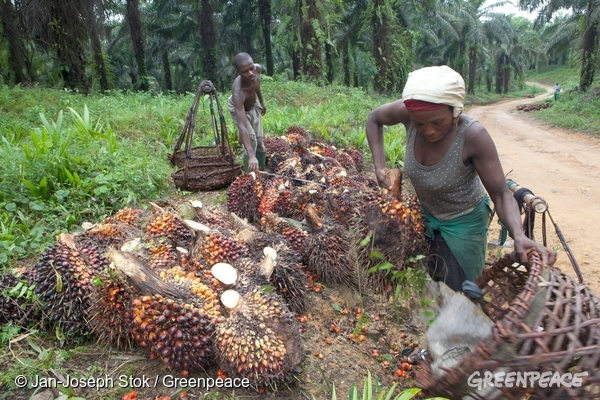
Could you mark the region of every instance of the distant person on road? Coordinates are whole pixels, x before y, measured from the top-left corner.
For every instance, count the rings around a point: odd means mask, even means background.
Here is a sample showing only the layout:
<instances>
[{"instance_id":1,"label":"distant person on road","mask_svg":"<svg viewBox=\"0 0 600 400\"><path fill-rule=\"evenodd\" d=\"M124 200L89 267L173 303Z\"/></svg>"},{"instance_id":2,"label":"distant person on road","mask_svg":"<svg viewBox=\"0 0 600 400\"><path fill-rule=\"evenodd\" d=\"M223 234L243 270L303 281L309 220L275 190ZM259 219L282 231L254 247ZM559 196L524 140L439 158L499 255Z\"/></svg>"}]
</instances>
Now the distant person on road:
<instances>
[{"instance_id":1,"label":"distant person on road","mask_svg":"<svg viewBox=\"0 0 600 400\"><path fill-rule=\"evenodd\" d=\"M554 95L554 99L555 101L559 100L560 95L561 87L558 82L553 88Z\"/></svg>"},{"instance_id":2,"label":"distant person on road","mask_svg":"<svg viewBox=\"0 0 600 400\"><path fill-rule=\"evenodd\" d=\"M527 253L531 248L539 253L544 265L552 265L557 260L555 252L528 238L523 231L519 207L507 184L495 145L487 130L476 119L462 113L464 105L465 85L461 75L447 66L436 66L419 69L409 74L401 99L379 106L369 114L366 124L366 136L372 153L377 181L382 187L391 188L385 177L387 163L384 148L384 127L401 123L406 127L406 146L403 173L410 181L416 192L424 214L426 233L429 243L430 260L428 264L429 273L434 280L442 281L455 291L462 291L476 298L482 294L473 282L483 271L487 253L487 237L490 214L490 198L500 219L514 240L514 249L521 262L528 262Z\"/></svg>"},{"instance_id":3,"label":"distant person on road","mask_svg":"<svg viewBox=\"0 0 600 400\"><path fill-rule=\"evenodd\" d=\"M262 116L267 112L261 92L261 81L260 74L262 70L261 66L255 63L249 54L241 52L234 57L233 64L238 74L232 85L232 94L228 99L228 108L239 131L239 139L244 149L243 167L245 172L264 170L266 162L266 151L263 140Z\"/></svg>"}]
</instances>

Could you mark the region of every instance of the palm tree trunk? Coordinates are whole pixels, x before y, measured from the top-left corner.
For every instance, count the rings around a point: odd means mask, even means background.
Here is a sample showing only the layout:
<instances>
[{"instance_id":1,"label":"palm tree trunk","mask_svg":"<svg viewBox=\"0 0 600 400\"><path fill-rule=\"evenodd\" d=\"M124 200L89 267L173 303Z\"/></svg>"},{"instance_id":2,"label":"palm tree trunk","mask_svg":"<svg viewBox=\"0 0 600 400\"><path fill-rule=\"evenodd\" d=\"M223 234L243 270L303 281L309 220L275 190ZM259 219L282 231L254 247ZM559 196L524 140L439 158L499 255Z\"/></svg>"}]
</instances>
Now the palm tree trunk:
<instances>
[{"instance_id":1,"label":"palm tree trunk","mask_svg":"<svg viewBox=\"0 0 600 400\"><path fill-rule=\"evenodd\" d=\"M268 75L274 75L274 65L272 52L271 33L271 21L272 17L271 8L271 0L258 0L259 11L261 18L262 29L265 43L266 73Z\"/></svg>"},{"instance_id":2,"label":"palm tree trunk","mask_svg":"<svg viewBox=\"0 0 600 400\"><path fill-rule=\"evenodd\" d=\"M325 54L327 69L326 78L328 83L331 84L333 83L334 74L333 55L333 46L328 42L326 42L325 47Z\"/></svg>"},{"instance_id":3,"label":"palm tree trunk","mask_svg":"<svg viewBox=\"0 0 600 400\"><path fill-rule=\"evenodd\" d=\"M509 56L505 54L504 56L503 73L503 92L504 94L508 93L509 86L510 80L510 71L511 73L510 65L510 61Z\"/></svg>"},{"instance_id":4,"label":"palm tree trunk","mask_svg":"<svg viewBox=\"0 0 600 400\"><path fill-rule=\"evenodd\" d=\"M475 89L475 83L477 67L477 47L471 44L469 54L469 69L468 86L467 90L468 94L474 94Z\"/></svg>"},{"instance_id":5,"label":"palm tree trunk","mask_svg":"<svg viewBox=\"0 0 600 400\"><path fill-rule=\"evenodd\" d=\"M102 93L106 92L109 88L109 84L102 50L102 46L99 35L98 25L94 11L94 1L86 1L85 10L86 13L85 20L88 27L92 46L92 50L96 72L99 78L100 84L100 89Z\"/></svg>"},{"instance_id":6,"label":"palm tree trunk","mask_svg":"<svg viewBox=\"0 0 600 400\"><path fill-rule=\"evenodd\" d=\"M165 89L168 91L172 91L172 78L170 68L169 52L168 54L169 49L165 48L162 55L162 64L163 68L165 85Z\"/></svg>"},{"instance_id":7,"label":"palm tree trunk","mask_svg":"<svg viewBox=\"0 0 600 400\"><path fill-rule=\"evenodd\" d=\"M313 21L319 21L319 12L317 8L315 0L305 0L307 5L302 7L301 39L303 66L303 71L306 76L313 79L318 79L321 75L322 70L321 63L321 42L320 44L313 25Z\"/></svg>"},{"instance_id":8,"label":"palm tree trunk","mask_svg":"<svg viewBox=\"0 0 600 400\"><path fill-rule=\"evenodd\" d=\"M31 83L31 70L22 41L22 37L17 14L11 0L0 1L0 20L1 20L3 36L7 39L9 48L9 65L14 75L15 83Z\"/></svg>"},{"instance_id":9,"label":"palm tree trunk","mask_svg":"<svg viewBox=\"0 0 600 400\"><path fill-rule=\"evenodd\" d=\"M86 60L82 42L86 37L86 31L75 2L68 2L61 0L50 0L50 16L56 22L50 25L56 49L58 61L62 67L61 74L66 87L72 90L78 90L87 94L89 91L89 85L85 73Z\"/></svg>"},{"instance_id":10,"label":"palm tree trunk","mask_svg":"<svg viewBox=\"0 0 600 400\"><path fill-rule=\"evenodd\" d=\"M139 0L127 0L127 15L126 17L129 25L134 54L138 70L139 85L139 89L143 91L147 90L149 88L145 63L145 46L142 28L142 23L139 8Z\"/></svg>"},{"instance_id":11,"label":"palm tree trunk","mask_svg":"<svg viewBox=\"0 0 600 400\"><path fill-rule=\"evenodd\" d=\"M214 81L217 77L217 73L218 69L216 53L217 37L216 29L213 15L214 13L210 0L202 0L200 16L198 22L200 27L201 47L203 52L202 59L203 72L205 75L205 79L210 79Z\"/></svg>"},{"instance_id":12,"label":"palm tree trunk","mask_svg":"<svg viewBox=\"0 0 600 400\"><path fill-rule=\"evenodd\" d=\"M585 30L583 40L583 47L582 62L580 78L580 89L586 92L593 83L594 73L597 64L596 57L596 50L598 31L598 24L597 20L589 23L590 15L591 11L588 10L588 12L585 18L589 25L589 27Z\"/></svg>"},{"instance_id":13,"label":"palm tree trunk","mask_svg":"<svg viewBox=\"0 0 600 400\"><path fill-rule=\"evenodd\" d=\"M385 12L385 0L374 0L373 13L371 20L371 24L373 35L373 44L372 53L377 69L374 81L374 90L378 93L387 93L390 82L388 78L388 60L392 60L391 48L388 39L390 35L388 17Z\"/></svg>"},{"instance_id":14,"label":"palm tree trunk","mask_svg":"<svg viewBox=\"0 0 600 400\"><path fill-rule=\"evenodd\" d=\"M348 46L350 46L346 43L347 44L343 44L341 49L342 55L342 60L344 79L344 85L348 87L350 87L350 74L349 55L349 51Z\"/></svg>"}]
</instances>

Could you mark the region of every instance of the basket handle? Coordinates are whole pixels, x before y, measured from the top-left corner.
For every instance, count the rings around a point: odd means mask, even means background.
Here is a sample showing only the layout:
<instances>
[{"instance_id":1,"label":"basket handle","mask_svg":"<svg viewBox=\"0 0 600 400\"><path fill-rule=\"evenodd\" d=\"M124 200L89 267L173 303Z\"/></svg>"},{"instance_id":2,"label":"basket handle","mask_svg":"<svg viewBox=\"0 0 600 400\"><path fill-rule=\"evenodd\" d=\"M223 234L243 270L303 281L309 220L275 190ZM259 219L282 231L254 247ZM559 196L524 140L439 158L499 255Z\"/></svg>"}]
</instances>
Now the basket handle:
<instances>
[{"instance_id":1,"label":"basket handle","mask_svg":"<svg viewBox=\"0 0 600 400\"><path fill-rule=\"evenodd\" d=\"M171 165L175 165L175 158L177 151L179 151L184 140L186 140L186 161L189 157L189 153L191 145L191 141L195 125L195 120L197 111L199 104L199 100L201 92L199 87L197 91L189 111L186 117L186 121L178 138L175 146L174 151L170 158Z\"/></svg>"}]
</instances>

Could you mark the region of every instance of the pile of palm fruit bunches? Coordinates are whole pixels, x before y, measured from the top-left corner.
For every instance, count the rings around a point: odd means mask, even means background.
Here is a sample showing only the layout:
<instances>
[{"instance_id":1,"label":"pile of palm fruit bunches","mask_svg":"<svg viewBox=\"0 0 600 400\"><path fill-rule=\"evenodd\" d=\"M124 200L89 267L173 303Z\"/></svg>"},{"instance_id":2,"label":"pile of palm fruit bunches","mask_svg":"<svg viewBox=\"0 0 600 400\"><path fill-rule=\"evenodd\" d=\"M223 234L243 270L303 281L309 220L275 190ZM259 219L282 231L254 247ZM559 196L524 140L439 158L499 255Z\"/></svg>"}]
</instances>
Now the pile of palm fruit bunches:
<instances>
[{"instance_id":1,"label":"pile of palm fruit bunches","mask_svg":"<svg viewBox=\"0 0 600 400\"><path fill-rule=\"evenodd\" d=\"M401 173L392 169L388 178L394 183L391 191L379 189L373 179L363 175L363 154L354 149L341 150L314 140L301 127L290 127L284 137L266 139L270 174L242 174L227 189L227 211L217 207L207 207L198 202L153 204L150 210L125 208L96 224L86 224L81 232L60 235L55 243L43 253L34 268L23 270L7 270L0 278L0 324L10 321L23 327L35 321L68 340L95 338L104 345L125 349L140 345L151 359L160 359L172 370L187 376L215 365L228 377L248 378L254 387L272 389L290 383L299 371L302 360L301 340L294 316L303 313L308 291L322 287L318 283L366 289L381 293L389 291L392 283L385 272L368 273L371 268L385 259L397 269L406 269L405 259L425 251L422 217L416 197L401 192Z\"/></svg>"}]
</instances>

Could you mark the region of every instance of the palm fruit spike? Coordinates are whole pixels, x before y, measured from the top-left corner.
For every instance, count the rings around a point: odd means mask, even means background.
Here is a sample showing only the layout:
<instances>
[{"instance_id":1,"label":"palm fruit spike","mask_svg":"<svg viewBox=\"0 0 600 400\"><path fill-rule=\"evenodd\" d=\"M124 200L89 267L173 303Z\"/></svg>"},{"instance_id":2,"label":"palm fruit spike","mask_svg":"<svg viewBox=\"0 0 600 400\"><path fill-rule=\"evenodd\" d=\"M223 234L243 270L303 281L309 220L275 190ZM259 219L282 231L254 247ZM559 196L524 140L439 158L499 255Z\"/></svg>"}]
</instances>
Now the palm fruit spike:
<instances>
[{"instance_id":1,"label":"palm fruit spike","mask_svg":"<svg viewBox=\"0 0 600 400\"><path fill-rule=\"evenodd\" d=\"M232 262L240 258L248 255L248 247L242 242L233 237L230 233L224 230L212 230L199 236L193 252L198 261L203 262L210 266L220 262Z\"/></svg>"},{"instance_id":2,"label":"palm fruit spike","mask_svg":"<svg viewBox=\"0 0 600 400\"><path fill-rule=\"evenodd\" d=\"M193 233L190 230L185 224L181 218L170 212L162 212L152 217L145 228L150 237L158 237L163 236L167 238L178 246L187 247L191 245L194 237Z\"/></svg>"},{"instance_id":3,"label":"palm fruit spike","mask_svg":"<svg viewBox=\"0 0 600 400\"><path fill-rule=\"evenodd\" d=\"M259 215L258 208L263 195L263 185L261 176L258 176L253 172L237 177L227 190L227 206L229 211L237 214L240 218L244 218L251 222L256 221Z\"/></svg>"},{"instance_id":4,"label":"palm fruit spike","mask_svg":"<svg viewBox=\"0 0 600 400\"><path fill-rule=\"evenodd\" d=\"M197 305L198 308L202 308L212 320L221 316L221 308L219 304L218 293L222 291L222 287L219 283L215 284L211 283L211 278L204 274L204 271L193 272L184 270L181 266L176 266L169 269L161 271L159 274L160 278L169 283L171 283L177 287L198 297L200 300ZM194 297L191 297L193 303Z\"/></svg>"},{"instance_id":5,"label":"palm fruit spike","mask_svg":"<svg viewBox=\"0 0 600 400\"><path fill-rule=\"evenodd\" d=\"M234 291L227 291L222 294L221 300L228 310L228 316L216 325L214 341L221 367L225 370L227 376L249 378L252 387L276 389L278 385L286 384L298 372L302 354L300 338L293 316L276 295L263 292L256 287L242 295Z\"/></svg>"},{"instance_id":6,"label":"palm fruit spike","mask_svg":"<svg viewBox=\"0 0 600 400\"><path fill-rule=\"evenodd\" d=\"M296 251L286 244L282 242L274 245L274 249L277 254L277 261L274 270L269 279L269 283L275 287L275 292L282 297L292 312L296 314L300 314L304 311L305 305L305 297L308 290L308 276L300 262L300 257L297 251Z\"/></svg>"},{"instance_id":7,"label":"palm fruit spike","mask_svg":"<svg viewBox=\"0 0 600 400\"><path fill-rule=\"evenodd\" d=\"M275 213L283 217L290 217L292 214L291 205L292 207L292 195L291 190L292 186L289 180L282 177L278 177L268 181L265 187L261 201L258 207L258 211L261 216L270 213Z\"/></svg>"},{"instance_id":8,"label":"palm fruit spike","mask_svg":"<svg viewBox=\"0 0 600 400\"><path fill-rule=\"evenodd\" d=\"M20 271L16 270L5 270L0 272L0 325L11 322L19 326L27 326L29 322L35 321L39 318L40 304L33 295L34 286L31 281L31 270Z\"/></svg>"},{"instance_id":9,"label":"palm fruit spike","mask_svg":"<svg viewBox=\"0 0 600 400\"><path fill-rule=\"evenodd\" d=\"M35 286L35 293L44 305L42 320L43 325L55 327L58 331L69 336L89 334L89 327L86 320L85 313L89 306L89 299L88 295L91 290L93 277L100 271L108 267L108 262L98 252L96 248L87 244L79 247L79 251L73 249L62 243L58 243L53 245L44 252L35 268L33 279Z\"/></svg>"},{"instance_id":10,"label":"palm fruit spike","mask_svg":"<svg viewBox=\"0 0 600 400\"><path fill-rule=\"evenodd\" d=\"M294 250L301 250L308 235L307 232L298 226L294 226L287 221L274 214L268 214L261 219L261 223L265 232L268 233L277 233L283 236Z\"/></svg>"},{"instance_id":11,"label":"palm fruit spike","mask_svg":"<svg viewBox=\"0 0 600 400\"><path fill-rule=\"evenodd\" d=\"M147 350L151 359L159 358L171 369L180 372L185 378L191 372L204 370L213 360L213 354L211 338L213 327L210 317L201 309L194 305L174 300L157 294L152 296L147 295L135 298L132 302L132 332L135 340L139 345Z\"/></svg>"},{"instance_id":12,"label":"palm fruit spike","mask_svg":"<svg viewBox=\"0 0 600 400\"><path fill-rule=\"evenodd\" d=\"M94 280L94 284L89 295L89 306L87 310L88 320L92 332L97 338L98 342L104 345L115 347L121 350L125 350L130 349L133 343L133 338L130 327L132 317L130 307L133 294L133 290L120 275L109 269L99 273Z\"/></svg>"},{"instance_id":13,"label":"palm fruit spike","mask_svg":"<svg viewBox=\"0 0 600 400\"><path fill-rule=\"evenodd\" d=\"M139 219L143 213L143 211L139 209L135 209L128 207L126 207L116 212L114 215L113 215L104 219L101 223L124 223L131 226L137 226Z\"/></svg>"},{"instance_id":14,"label":"palm fruit spike","mask_svg":"<svg viewBox=\"0 0 600 400\"><path fill-rule=\"evenodd\" d=\"M351 287L356 287L358 283L358 278L356 270L356 258L352 238L348 231L333 223L321 220L317 214L313 204L308 204L306 212L306 220L310 233L304 243L302 251L302 258L307 268L317 274L325 284L339 284Z\"/></svg>"}]
</instances>

